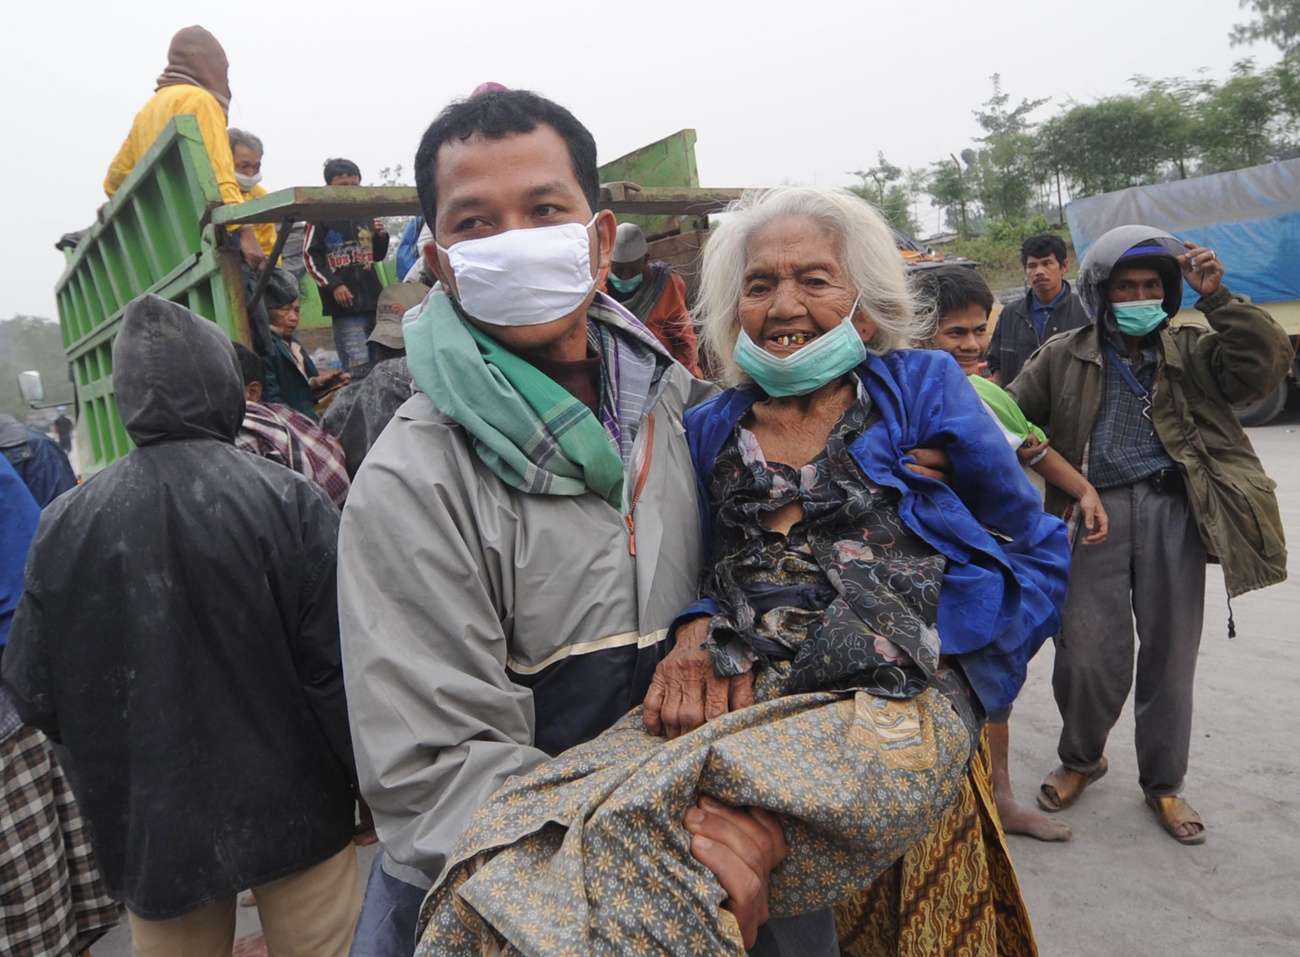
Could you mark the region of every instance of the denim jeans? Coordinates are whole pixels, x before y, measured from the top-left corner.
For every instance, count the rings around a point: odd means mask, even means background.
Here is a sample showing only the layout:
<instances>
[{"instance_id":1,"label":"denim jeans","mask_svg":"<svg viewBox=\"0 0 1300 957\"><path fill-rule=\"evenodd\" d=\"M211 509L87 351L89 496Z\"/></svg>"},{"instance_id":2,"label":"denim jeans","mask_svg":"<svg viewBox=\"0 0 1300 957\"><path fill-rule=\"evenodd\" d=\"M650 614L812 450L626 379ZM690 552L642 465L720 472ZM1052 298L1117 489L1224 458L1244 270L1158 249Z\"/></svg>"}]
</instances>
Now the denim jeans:
<instances>
[{"instance_id":1,"label":"denim jeans","mask_svg":"<svg viewBox=\"0 0 1300 957\"><path fill-rule=\"evenodd\" d=\"M415 949L415 930L420 907L426 894L426 889L405 882L384 872L381 862L384 856L382 851L374 856L349 957L412 957Z\"/></svg>"},{"instance_id":2,"label":"denim jeans","mask_svg":"<svg viewBox=\"0 0 1300 957\"><path fill-rule=\"evenodd\" d=\"M370 361L367 338L375 317L364 314L350 314L334 317L332 321L333 339L342 369L346 372L353 367L362 365Z\"/></svg>"}]
</instances>

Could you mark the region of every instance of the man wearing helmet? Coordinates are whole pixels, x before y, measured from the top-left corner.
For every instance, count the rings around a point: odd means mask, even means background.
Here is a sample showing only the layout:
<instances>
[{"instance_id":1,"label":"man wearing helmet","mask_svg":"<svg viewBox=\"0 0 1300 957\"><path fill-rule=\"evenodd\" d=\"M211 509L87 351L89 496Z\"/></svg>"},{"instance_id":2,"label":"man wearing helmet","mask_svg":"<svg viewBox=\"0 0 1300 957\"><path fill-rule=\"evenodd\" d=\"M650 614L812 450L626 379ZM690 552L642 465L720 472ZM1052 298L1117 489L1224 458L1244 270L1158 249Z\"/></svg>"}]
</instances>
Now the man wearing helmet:
<instances>
[{"instance_id":1,"label":"man wearing helmet","mask_svg":"<svg viewBox=\"0 0 1300 957\"><path fill-rule=\"evenodd\" d=\"M1105 544L1074 550L1069 594L1056 647L1053 688L1063 722L1058 751L1062 764L1044 780L1038 799L1044 810L1061 811L1108 770L1103 747L1133 684L1134 620L1140 642L1135 707L1139 783L1164 829L1183 844L1204 842L1204 823L1179 793L1188 764L1194 671L1202 628L1206 559L1222 563L1229 598L1284 580L1286 559L1281 520L1273 488L1230 406L1267 395L1286 375L1292 355L1288 337L1269 315L1222 285L1223 267L1212 250L1181 242L1162 230L1137 225L1118 227L1101 236L1084 257L1076 285L1093 324L1055 337L1043 345L1008 389L1029 419L1049 430L1052 445L1097 488L1111 523ZM1183 280L1200 296L1195 305L1210 325L1168 323L1182 306ZM1062 492L1048 488L1046 506L1070 522L1071 503Z\"/></svg>"}]
</instances>

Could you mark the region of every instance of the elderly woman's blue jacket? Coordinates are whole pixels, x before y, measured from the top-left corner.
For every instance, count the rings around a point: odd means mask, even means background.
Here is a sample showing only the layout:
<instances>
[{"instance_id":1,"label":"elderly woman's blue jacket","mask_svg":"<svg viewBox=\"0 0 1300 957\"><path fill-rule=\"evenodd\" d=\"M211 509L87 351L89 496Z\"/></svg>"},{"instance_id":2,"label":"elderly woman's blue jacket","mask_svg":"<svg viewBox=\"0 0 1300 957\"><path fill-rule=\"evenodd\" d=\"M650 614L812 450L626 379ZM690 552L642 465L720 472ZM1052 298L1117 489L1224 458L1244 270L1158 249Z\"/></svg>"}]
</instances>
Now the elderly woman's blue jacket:
<instances>
[{"instance_id":1,"label":"elderly woman's blue jacket","mask_svg":"<svg viewBox=\"0 0 1300 957\"><path fill-rule=\"evenodd\" d=\"M948 560L939 602L937 626L943 654L956 656L987 714L992 714L1014 701L1025 679L1028 661L1047 638L1057 632L1067 588L1070 551L1065 524L1043 511L1041 498L1025 477L1014 452L951 355L940 351L904 350L867 358L856 370L882 419L851 444L850 452L871 482L900 491L899 514L908 527ZM685 422L695 467L706 544L712 541L708 480L713 464L738 422L763 393L755 386L729 389L686 412ZM952 487L906 470L908 449L939 446L947 452L953 468ZM687 613L715 612L717 607L705 599Z\"/></svg>"}]
</instances>

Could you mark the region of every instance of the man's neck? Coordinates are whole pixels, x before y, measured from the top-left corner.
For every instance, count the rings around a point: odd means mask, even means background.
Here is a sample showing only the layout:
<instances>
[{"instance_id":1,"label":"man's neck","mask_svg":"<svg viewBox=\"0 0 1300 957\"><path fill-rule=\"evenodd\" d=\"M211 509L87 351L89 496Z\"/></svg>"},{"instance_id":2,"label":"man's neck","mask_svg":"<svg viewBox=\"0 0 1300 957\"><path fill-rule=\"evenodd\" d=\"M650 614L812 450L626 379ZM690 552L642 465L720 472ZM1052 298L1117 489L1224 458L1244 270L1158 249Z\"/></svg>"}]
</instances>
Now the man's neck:
<instances>
[{"instance_id":1,"label":"man's neck","mask_svg":"<svg viewBox=\"0 0 1300 957\"><path fill-rule=\"evenodd\" d=\"M1048 292L1044 295L1040 295L1037 289L1034 290L1034 295L1042 305L1049 305L1060 293L1064 287L1064 281L1056 287Z\"/></svg>"},{"instance_id":2,"label":"man's neck","mask_svg":"<svg viewBox=\"0 0 1300 957\"><path fill-rule=\"evenodd\" d=\"M1130 359L1130 363L1135 369L1140 363L1141 359L1142 337L1136 337L1120 332L1120 338L1127 352Z\"/></svg>"}]
</instances>

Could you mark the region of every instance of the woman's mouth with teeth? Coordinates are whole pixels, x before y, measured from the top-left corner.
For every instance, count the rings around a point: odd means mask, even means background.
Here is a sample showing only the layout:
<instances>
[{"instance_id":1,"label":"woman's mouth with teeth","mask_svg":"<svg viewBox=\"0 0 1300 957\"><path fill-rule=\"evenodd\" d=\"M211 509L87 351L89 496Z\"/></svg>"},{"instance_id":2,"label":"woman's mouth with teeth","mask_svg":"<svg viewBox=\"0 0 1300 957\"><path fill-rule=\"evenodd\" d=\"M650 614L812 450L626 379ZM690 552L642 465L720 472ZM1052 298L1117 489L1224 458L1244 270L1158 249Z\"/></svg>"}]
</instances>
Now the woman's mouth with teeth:
<instances>
[{"instance_id":1,"label":"woman's mouth with teeth","mask_svg":"<svg viewBox=\"0 0 1300 957\"><path fill-rule=\"evenodd\" d=\"M772 341L779 346L789 347L794 346L796 347L803 346L816 337L816 333L804 332L791 333L783 334L772 337Z\"/></svg>"}]
</instances>

